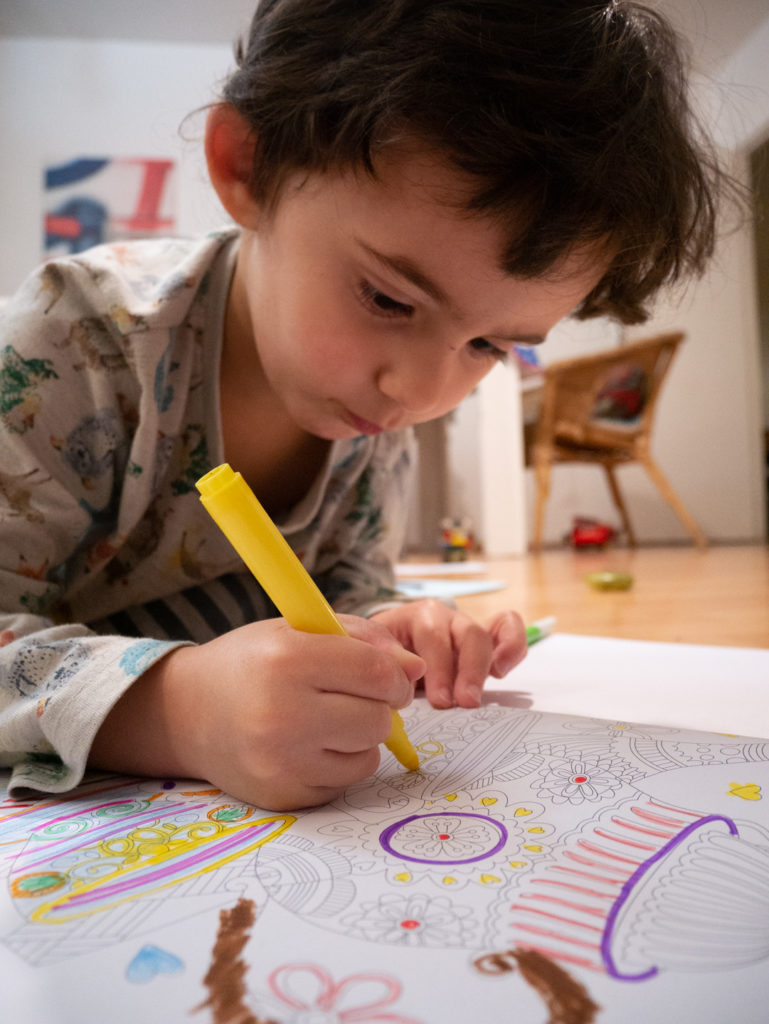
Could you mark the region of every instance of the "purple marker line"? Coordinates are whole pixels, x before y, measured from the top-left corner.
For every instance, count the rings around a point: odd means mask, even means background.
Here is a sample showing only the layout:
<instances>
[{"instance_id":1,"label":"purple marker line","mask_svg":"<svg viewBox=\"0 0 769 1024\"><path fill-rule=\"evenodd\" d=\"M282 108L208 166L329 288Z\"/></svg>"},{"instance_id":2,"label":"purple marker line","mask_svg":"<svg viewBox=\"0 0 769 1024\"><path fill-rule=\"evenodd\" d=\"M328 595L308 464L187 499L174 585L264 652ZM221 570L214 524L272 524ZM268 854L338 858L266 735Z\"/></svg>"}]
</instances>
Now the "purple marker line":
<instances>
[{"instance_id":1,"label":"purple marker line","mask_svg":"<svg viewBox=\"0 0 769 1024\"><path fill-rule=\"evenodd\" d=\"M118 806L128 802L124 800L116 800L90 808L82 808L66 815L63 815L48 822L44 823L43 827L48 828L61 822L66 822L73 818L80 817L86 811L94 811L113 806ZM61 842L65 842L72 837L65 836L52 841L45 846L38 846L37 849L44 849ZM34 826L31 831L31 834L35 834Z\"/></svg>"},{"instance_id":2,"label":"purple marker line","mask_svg":"<svg viewBox=\"0 0 769 1024\"><path fill-rule=\"evenodd\" d=\"M617 968L611 953L611 946L617 919L622 908L629 898L633 889L654 865L697 830L707 824L720 821L727 825L732 835L738 835L738 828L732 819L718 815L711 815L689 825L641 865L624 884L616 901L608 914L601 942L601 954L609 976L622 981L643 981L655 976L659 969L655 966L639 974L625 974Z\"/></svg>"},{"instance_id":3,"label":"purple marker line","mask_svg":"<svg viewBox=\"0 0 769 1024\"><path fill-rule=\"evenodd\" d=\"M130 823L132 829L147 819L156 820L173 815L181 808L188 808L192 810L197 810L207 805L204 804L190 805L181 802L169 805L155 805L140 812L107 822L102 823L90 829L85 833L77 833L73 835L67 835L35 847L35 853L63 844L64 847L56 852L56 856L66 853L69 849L86 848L122 832L126 831L126 824ZM30 867L37 866L42 862L38 861L25 866ZM45 862L51 857L47 856ZM87 845L83 840L88 840ZM162 806L162 810L157 809Z\"/></svg>"},{"instance_id":4,"label":"purple marker line","mask_svg":"<svg viewBox=\"0 0 769 1024\"><path fill-rule=\"evenodd\" d=\"M140 887L147 890L181 871L186 871L212 858L208 848L186 856L180 865L179 860L181 854L174 858L171 864L151 869L144 870L136 868L129 879L100 887L96 890L73 896L61 904L52 908L52 912L60 912L96 901L108 900L134 888ZM215 851L217 859L243 843L244 838L251 840L272 829L276 823L269 822L259 826L249 826L256 832L244 837L245 829L241 829L234 835L217 844Z\"/></svg>"},{"instance_id":5,"label":"purple marker line","mask_svg":"<svg viewBox=\"0 0 769 1024\"><path fill-rule=\"evenodd\" d=\"M0 802L0 826L17 821L21 818L29 815L41 817L45 811L55 806L82 800L89 796L93 797L97 794L134 785L144 780L140 777L135 778L116 776L107 781L105 786L104 779L91 783L81 785L76 793L67 795L57 795L55 799L40 800L36 799L18 800L7 798ZM6 815L1 812L12 809L15 813ZM123 781L117 782L118 778Z\"/></svg>"},{"instance_id":6,"label":"purple marker line","mask_svg":"<svg viewBox=\"0 0 769 1024\"><path fill-rule=\"evenodd\" d=\"M84 834L80 832L73 836L66 836L35 848L35 853L50 849L51 847L65 845L56 851L55 856L60 856L74 849L85 849L126 831L126 823L130 823L131 828L135 828L143 821L149 819L157 821L173 815L181 808L192 810L198 810L206 806L202 803L195 805L179 802L171 805L154 805L136 814L127 816L116 821L102 824ZM41 859L27 862L21 865L25 871L50 862L52 856L48 854ZM87 845L83 843L84 838L88 840Z\"/></svg>"},{"instance_id":7,"label":"purple marker line","mask_svg":"<svg viewBox=\"0 0 769 1024\"><path fill-rule=\"evenodd\" d=\"M419 863L442 865L471 863L490 858L503 848L508 838L508 833L505 827L499 822L487 816L457 811L422 814L416 814L396 822L386 828L379 836L380 843L387 852L401 859ZM412 822L429 818L454 818L477 819L482 823L496 829L500 838L491 849L470 857L446 859L430 859L409 855L392 847L392 840L396 833Z\"/></svg>"}]
</instances>

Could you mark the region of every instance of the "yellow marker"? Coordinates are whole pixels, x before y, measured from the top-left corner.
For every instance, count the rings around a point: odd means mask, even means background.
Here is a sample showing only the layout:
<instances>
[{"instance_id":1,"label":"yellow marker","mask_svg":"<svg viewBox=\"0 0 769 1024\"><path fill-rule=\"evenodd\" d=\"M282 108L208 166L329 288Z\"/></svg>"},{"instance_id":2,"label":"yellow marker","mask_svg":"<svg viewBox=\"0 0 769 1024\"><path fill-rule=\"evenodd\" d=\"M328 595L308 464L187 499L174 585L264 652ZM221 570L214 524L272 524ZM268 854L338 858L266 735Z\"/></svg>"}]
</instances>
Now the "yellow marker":
<instances>
[{"instance_id":1,"label":"yellow marker","mask_svg":"<svg viewBox=\"0 0 769 1024\"><path fill-rule=\"evenodd\" d=\"M233 471L228 464L222 464L205 475L196 482L204 506L272 600L281 614L292 627L303 632L347 635L331 607L241 475ZM385 744L405 768L413 771L419 768L418 755L408 739L401 716L393 710L391 731Z\"/></svg>"}]
</instances>

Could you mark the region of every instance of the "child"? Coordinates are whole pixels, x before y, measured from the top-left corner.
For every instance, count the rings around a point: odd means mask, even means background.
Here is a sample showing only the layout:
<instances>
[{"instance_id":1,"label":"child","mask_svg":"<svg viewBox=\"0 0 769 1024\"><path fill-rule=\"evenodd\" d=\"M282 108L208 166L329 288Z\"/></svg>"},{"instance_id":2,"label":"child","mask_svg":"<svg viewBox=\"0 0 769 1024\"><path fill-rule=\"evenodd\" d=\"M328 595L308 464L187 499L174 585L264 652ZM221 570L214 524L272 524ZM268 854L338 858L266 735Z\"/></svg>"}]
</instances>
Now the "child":
<instances>
[{"instance_id":1,"label":"child","mask_svg":"<svg viewBox=\"0 0 769 1024\"><path fill-rule=\"evenodd\" d=\"M453 409L515 344L539 342L562 316L608 314L627 322L643 320L646 302L660 286L701 268L712 246L718 170L691 130L677 45L660 16L622 0L261 0L236 69L207 119L206 154L212 183L236 227L199 240L142 241L103 247L41 267L13 299L3 318L0 575L0 757L13 768L11 788L60 792L78 784L86 767L206 779L237 797L279 810L324 802L375 770L393 709L407 705L419 680L435 707L477 707L484 678L509 672L526 650L521 619L511 611L482 626L438 602L403 602L394 590L393 566L403 539L404 499L414 452L410 427ZM350 638L295 632L279 617L199 503L194 481L223 460L242 472L345 622Z\"/></svg>"}]
</instances>

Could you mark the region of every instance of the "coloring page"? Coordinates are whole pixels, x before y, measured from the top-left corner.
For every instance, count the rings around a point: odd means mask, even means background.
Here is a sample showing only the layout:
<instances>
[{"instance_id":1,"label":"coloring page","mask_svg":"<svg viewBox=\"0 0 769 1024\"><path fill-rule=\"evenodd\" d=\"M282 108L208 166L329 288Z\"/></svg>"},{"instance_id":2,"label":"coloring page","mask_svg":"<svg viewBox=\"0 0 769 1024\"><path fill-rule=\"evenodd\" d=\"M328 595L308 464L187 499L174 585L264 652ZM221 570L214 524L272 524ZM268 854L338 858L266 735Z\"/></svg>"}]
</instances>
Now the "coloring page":
<instances>
[{"instance_id":1,"label":"coloring page","mask_svg":"<svg viewBox=\"0 0 769 1024\"><path fill-rule=\"evenodd\" d=\"M224 1024L339 1024L343 1022L537 1024L765 1021L769 993L769 741L494 706L437 712L420 699L402 713L407 731L420 756L420 770L409 774L385 751L378 772L331 804L290 814L269 812L239 802L201 782L94 776L65 797L5 800L0 805L0 976L8 1021L38 1024L161 1020Z\"/></svg>"}]
</instances>

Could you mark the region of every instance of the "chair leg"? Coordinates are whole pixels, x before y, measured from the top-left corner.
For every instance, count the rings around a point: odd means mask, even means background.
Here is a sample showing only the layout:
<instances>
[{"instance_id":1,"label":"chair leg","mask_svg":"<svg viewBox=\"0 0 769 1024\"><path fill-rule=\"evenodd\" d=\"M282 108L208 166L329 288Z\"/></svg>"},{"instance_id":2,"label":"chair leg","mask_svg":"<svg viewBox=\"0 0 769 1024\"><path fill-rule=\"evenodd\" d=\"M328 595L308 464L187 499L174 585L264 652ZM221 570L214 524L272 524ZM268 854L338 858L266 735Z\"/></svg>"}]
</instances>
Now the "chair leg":
<instances>
[{"instance_id":1,"label":"chair leg","mask_svg":"<svg viewBox=\"0 0 769 1024\"><path fill-rule=\"evenodd\" d=\"M650 477L664 498L673 509L698 548L703 549L708 546L708 541L700 528L672 487L660 468L650 455L646 455L641 461Z\"/></svg>"},{"instance_id":2,"label":"chair leg","mask_svg":"<svg viewBox=\"0 0 769 1024\"><path fill-rule=\"evenodd\" d=\"M635 535L631 525L630 519L617 482L613 466L604 462L604 468L606 472L608 482L614 502L619 512L623 527L627 536L628 542L631 547L636 547L637 543Z\"/></svg>"},{"instance_id":3,"label":"chair leg","mask_svg":"<svg viewBox=\"0 0 769 1024\"><path fill-rule=\"evenodd\" d=\"M534 551L541 551L544 528L545 507L549 496L550 486L550 464L549 460L535 457L534 463L536 490L536 499L534 529L532 546Z\"/></svg>"}]
</instances>

